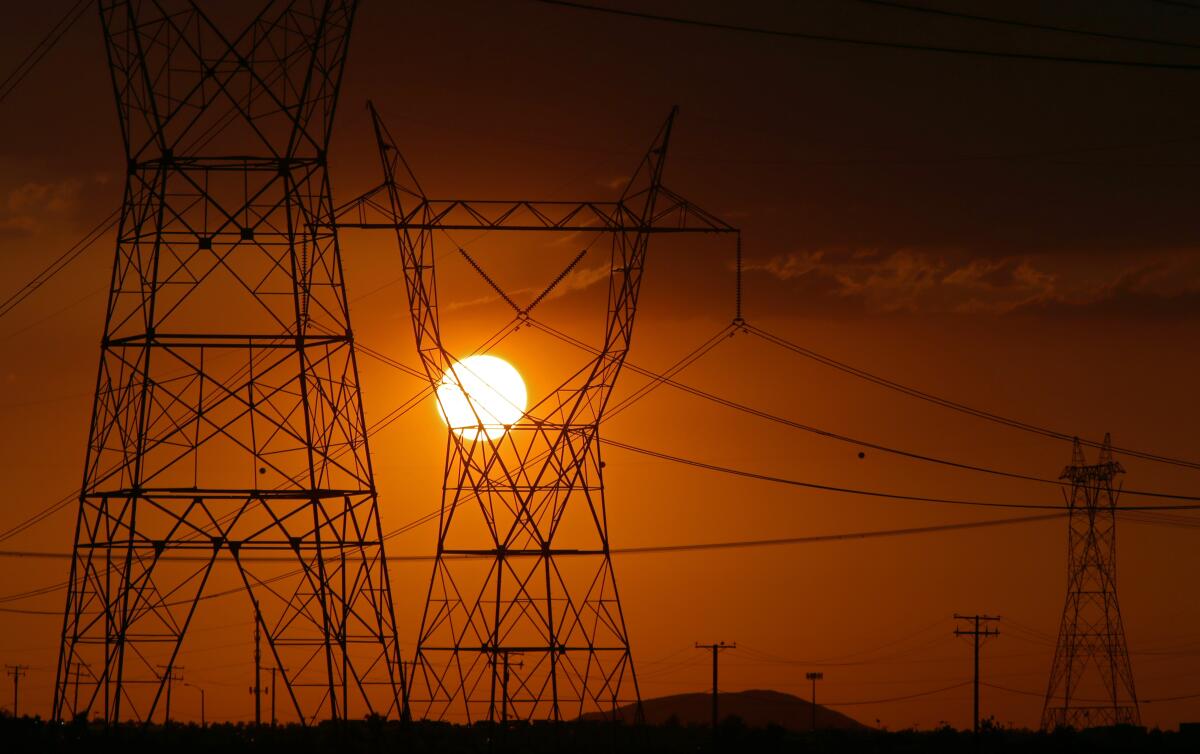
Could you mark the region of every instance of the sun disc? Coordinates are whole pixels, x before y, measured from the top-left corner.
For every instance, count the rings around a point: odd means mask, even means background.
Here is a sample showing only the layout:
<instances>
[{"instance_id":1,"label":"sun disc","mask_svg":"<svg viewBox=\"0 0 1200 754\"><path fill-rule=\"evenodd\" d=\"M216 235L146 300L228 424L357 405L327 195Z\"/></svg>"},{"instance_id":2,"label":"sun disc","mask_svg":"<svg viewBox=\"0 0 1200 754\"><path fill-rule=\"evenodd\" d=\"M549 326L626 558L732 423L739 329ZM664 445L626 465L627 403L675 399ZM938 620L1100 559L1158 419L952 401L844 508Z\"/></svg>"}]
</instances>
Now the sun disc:
<instances>
[{"instance_id":1,"label":"sun disc","mask_svg":"<svg viewBox=\"0 0 1200 754\"><path fill-rule=\"evenodd\" d=\"M526 386L518 371L503 359L486 355L475 355L455 363L443 376L437 390L438 407L441 418L456 434L471 442L481 439L484 435L493 440L500 438L509 427L517 423L524 414L527 400Z\"/></svg>"}]
</instances>

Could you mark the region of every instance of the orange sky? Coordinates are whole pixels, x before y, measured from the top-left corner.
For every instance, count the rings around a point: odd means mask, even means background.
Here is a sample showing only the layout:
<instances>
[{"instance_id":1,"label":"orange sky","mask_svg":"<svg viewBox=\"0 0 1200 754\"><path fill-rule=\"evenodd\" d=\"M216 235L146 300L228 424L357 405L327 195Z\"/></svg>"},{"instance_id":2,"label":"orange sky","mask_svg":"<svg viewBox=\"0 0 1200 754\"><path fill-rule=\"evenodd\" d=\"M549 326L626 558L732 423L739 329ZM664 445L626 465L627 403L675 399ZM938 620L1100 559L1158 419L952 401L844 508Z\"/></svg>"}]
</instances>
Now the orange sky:
<instances>
[{"instance_id":1,"label":"orange sky","mask_svg":"<svg viewBox=\"0 0 1200 754\"><path fill-rule=\"evenodd\" d=\"M1200 459L1193 391L1200 265L1192 236L1195 204L1192 81L1182 74L986 62L776 42L576 16L526 5L412 3L405 11L364 2L351 56L332 158L335 197L345 200L378 180L362 102L373 96L431 195L611 198L672 103L682 105L665 182L746 232L746 319L820 352L946 397L1053 428L1181 458ZM851 702L904 696L969 680L970 646L952 636L954 612L1001 614L1001 636L985 647L985 681L1042 694L1065 589L1065 521L953 533L789 547L614 557L644 696L705 689L710 669L693 641L738 641L722 660L723 686L807 693L805 670L823 669L822 699ZM14 289L117 205L122 165L97 22L90 14L3 107L0 170L0 238L7 289ZM112 240L106 238L0 324L0 469L9 483L0 529L70 492L80 478ZM1041 476L1056 476L1069 458L1069 446L973 420L870 386L740 334L682 374L681 381L797 421L916 452ZM722 476L612 449L606 459L613 547L849 532L983 519L1008 513L860 499ZM663 387L610 423L609 437L698 460L826 484L998 501L1056 503L1054 490L900 459L765 423ZM1139 694L1147 700L1198 693L1200 611L1189 575L1200 566L1193 530L1128 522L1120 531L1120 595ZM631 361L662 370L726 324L732 316L732 246L721 239L654 239ZM445 431L429 401L371 440L385 531L436 508ZM360 342L414 364L395 247L387 235L350 231L342 236L356 334ZM250 608L232 597L203 617L181 660L189 680L209 688L209 718L249 718ZM895 25L874 11L795 10L774 2L750 20L708 3L687 12L790 28L851 28L866 34L1128 56L1147 52L953 26ZM46 714L49 705L60 617L0 611L0 658L31 665L21 708ZM516 238L470 246L506 288L536 287L578 251L579 239ZM439 273L450 345L465 349L498 327L506 312L458 258ZM969 686L925 698L838 708L861 720L896 727L970 723ZM591 343L599 339L604 289L583 279L578 289L542 305L541 318ZM550 388L564 350L525 330L496 350L525 374L532 395ZM417 391L421 384L369 359L360 359L368 423ZM398 561L394 583L403 645L411 649L430 564ZM1086 15L1081 5L1055 20L1164 36L1200 15ZM65 579L66 561L3 559L0 597ZM1195 492L1195 472L1123 458L1131 488ZM3 33L2 71L62 10L24 10ZM71 512L59 514L1 546L13 550L66 550L71 536ZM1037 725L1041 698L988 688L983 712L1020 725ZM1144 723L1165 726L1196 719L1196 699L1142 705ZM390 555L431 554L434 530L426 525L390 542ZM61 610L60 591L0 607ZM191 689L176 692L176 714L197 716L199 702ZM1039 3L1003 10L1048 20ZM617 397L638 388L643 378L626 373Z\"/></svg>"}]
</instances>

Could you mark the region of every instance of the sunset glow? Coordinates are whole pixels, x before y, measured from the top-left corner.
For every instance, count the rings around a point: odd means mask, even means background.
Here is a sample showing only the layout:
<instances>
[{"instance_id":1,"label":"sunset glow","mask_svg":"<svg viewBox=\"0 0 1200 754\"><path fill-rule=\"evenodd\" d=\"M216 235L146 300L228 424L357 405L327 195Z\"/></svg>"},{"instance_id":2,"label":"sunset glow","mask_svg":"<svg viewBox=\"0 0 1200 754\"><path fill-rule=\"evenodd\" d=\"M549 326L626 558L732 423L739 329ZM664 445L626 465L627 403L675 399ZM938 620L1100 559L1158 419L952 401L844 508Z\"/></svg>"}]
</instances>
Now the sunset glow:
<instances>
[{"instance_id":1,"label":"sunset glow","mask_svg":"<svg viewBox=\"0 0 1200 754\"><path fill-rule=\"evenodd\" d=\"M525 384L518 371L506 361L493 356L475 355L455 363L443 376L437 392L439 414L449 427L469 442L478 441L482 433L492 440L500 438L508 428L520 419L526 408L527 394Z\"/></svg>"}]
</instances>

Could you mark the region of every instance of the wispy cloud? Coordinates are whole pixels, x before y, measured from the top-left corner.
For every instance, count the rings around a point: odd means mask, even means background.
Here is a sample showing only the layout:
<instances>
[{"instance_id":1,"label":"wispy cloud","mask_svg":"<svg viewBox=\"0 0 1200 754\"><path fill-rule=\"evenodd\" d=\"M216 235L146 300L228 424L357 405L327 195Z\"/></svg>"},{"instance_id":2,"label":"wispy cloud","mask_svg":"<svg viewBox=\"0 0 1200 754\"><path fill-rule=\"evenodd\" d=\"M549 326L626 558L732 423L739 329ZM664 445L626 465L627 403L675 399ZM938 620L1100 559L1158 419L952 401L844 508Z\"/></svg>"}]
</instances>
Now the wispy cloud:
<instances>
[{"instance_id":1,"label":"wispy cloud","mask_svg":"<svg viewBox=\"0 0 1200 754\"><path fill-rule=\"evenodd\" d=\"M1132 254L1098 267L1087 255L986 257L962 252L930 252L910 249L884 250L801 250L747 263L746 271L763 273L778 281L802 289L814 306L823 300L875 312L967 312L1002 314L1019 311L1131 305L1156 299L1171 300L1200 294L1200 260L1194 252L1161 253L1151 256Z\"/></svg>"},{"instance_id":2,"label":"wispy cloud","mask_svg":"<svg viewBox=\"0 0 1200 754\"><path fill-rule=\"evenodd\" d=\"M73 178L55 182L28 182L9 190L0 203L0 237L18 237L31 235L40 227L48 222L61 223L62 217L72 213L78 206L87 182Z\"/></svg>"}]
</instances>

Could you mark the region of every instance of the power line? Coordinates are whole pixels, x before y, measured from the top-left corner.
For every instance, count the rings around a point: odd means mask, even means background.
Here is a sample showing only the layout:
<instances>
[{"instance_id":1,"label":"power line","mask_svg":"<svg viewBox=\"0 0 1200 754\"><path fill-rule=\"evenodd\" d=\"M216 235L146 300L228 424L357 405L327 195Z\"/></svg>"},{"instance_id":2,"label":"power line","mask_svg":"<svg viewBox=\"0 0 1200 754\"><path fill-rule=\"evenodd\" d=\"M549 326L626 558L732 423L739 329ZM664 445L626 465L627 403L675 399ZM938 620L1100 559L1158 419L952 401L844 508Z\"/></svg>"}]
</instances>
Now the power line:
<instances>
[{"instance_id":1,"label":"power line","mask_svg":"<svg viewBox=\"0 0 1200 754\"><path fill-rule=\"evenodd\" d=\"M1062 441L1073 442L1077 439L1073 435L963 404L901 383L824 355L750 324L745 324L746 331L784 349L832 368L878 385L945 408L1006 426ZM1196 470L1200 470L1200 463L1122 447L1112 446L1113 451L1128 456ZM1095 448L1101 448L1102 444L1094 441L1080 440L1084 445Z\"/></svg>"},{"instance_id":2,"label":"power line","mask_svg":"<svg viewBox=\"0 0 1200 754\"><path fill-rule=\"evenodd\" d=\"M45 268L6 299L0 303L0 319L7 314L70 264L107 232L117 226L120 219L120 207L109 215ZM231 106L211 127L197 134L187 147L188 151L198 151L208 145L238 119L240 112L237 106ZM270 80L268 85L273 85L282 79L282 74L276 74ZM85 6L89 0L80 0L76 7ZM0 84L1 92L5 84ZM0 95L2 101L5 95Z\"/></svg>"},{"instance_id":3,"label":"power line","mask_svg":"<svg viewBox=\"0 0 1200 754\"><path fill-rule=\"evenodd\" d=\"M81 490L77 489L67 496L0 534L0 542L4 542L47 518L78 500ZM367 428L366 435L370 437L386 428L413 409L428 395L433 392L432 387L427 385L409 399ZM498 330L472 353L487 353L512 333L512 325L518 320L514 319ZM388 540L406 531L436 519L438 515L437 510L384 535L383 539ZM62 614L59 612L50 612L9 608L0 608L0 612L43 614ZM205 595L203 600L241 592L241 588ZM267 584L295 575L298 571L292 571L261 581ZM40 593L65 588L69 582L62 582L41 589ZM217 523L221 523L238 514L232 512L218 519ZM37 595L19 594L6 596L16 599ZM333 459L339 458L349 450L344 448L341 453L334 454ZM392 359L385 359L384 363L395 366ZM5 596L0 596L0 602L5 601ZM194 538L199 538L200 534L196 534Z\"/></svg>"},{"instance_id":4,"label":"power line","mask_svg":"<svg viewBox=\"0 0 1200 754\"><path fill-rule=\"evenodd\" d=\"M621 547L609 549L612 554L633 555L757 548L891 537L898 537L1003 526L1060 519L1066 514L1055 513L1008 518L882 530L870 530L844 533L761 539ZM72 553L52 551L0 550L0 558L43 559L70 559ZM10 595L0 598L0 602L36 596L60 590L65 585L59 584L32 590L21 595ZM295 562L295 557L279 556L244 556L240 559L245 562ZM212 558L198 555L171 556L165 555L159 558L165 562L207 562ZM389 561L416 562L435 560L434 555L400 555L387 557ZM463 554L458 559L486 558L486 555Z\"/></svg>"},{"instance_id":5,"label":"power line","mask_svg":"<svg viewBox=\"0 0 1200 754\"><path fill-rule=\"evenodd\" d=\"M804 659L790 659L751 647L743 647L749 652L758 654L769 660L789 664L809 664L814 665L845 664L859 664L840 662L853 658L871 654L903 644L911 640L929 633L945 624L944 619L938 619L899 637L888 641L880 645L839 655L822 660ZM939 642L943 637L939 636Z\"/></svg>"},{"instance_id":6,"label":"power line","mask_svg":"<svg viewBox=\"0 0 1200 754\"><path fill-rule=\"evenodd\" d=\"M75 260L102 235L119 223L119 208L109 215L40 273L0 304L0 318L31 295L46 282ZM6 541L64 509L77 500L81 490L77 489L67 496L37 512L25 520L0 533L0 542ZM239 118L239 109L231 105L218 122L208 129L197 134L195 139L189 143L188 151L197 151L209 144ZM404 404L386 417L382 426L386 426L412 408ZM377 358L404 370L402 365L379 353ZM274 85L284 76L281 71L270 79L270 85ZM96 231L103 226L103 230Z\"/></svg>"},{"instance_id":7,"label":"power line","mask_svg":"<svg viewBox=\"0 0 1200 754\"><path fill-rule=\"evenodd\" d=\"M51 28L47 33L26 55L0 84L0 104L6 99L75 24L83 14L89 4L89 0L78 0Z\"/></svg>"},{"instance_id":8,"label":"power line","mask_svg":"<svg viewBox=\"0 0 1200 754\"><path fill-rule=\"evenodd\" d=\"M915 452L854 437L795 421L770 412L733 401L668 378L630 362L625 362L625 368L637 373L695 396L747 414L792 428L844 443L888 453L909 459L941 465L962 470L1043 484L1065 489L1069 486L1059 480L966 463ZM530 318L528 323L555 337L593 354L599 354L598 349L548 325ZM1122 491L1128 495L1200 501L1200 497L1131 489ZM778 339L783 345L788 343L782 339ZM747 330L752 326L744 325Z\"/></svg>"},{"instance_id":9,"label":"power line","mask_svg":"<svg viewBox=\"0 0 1200 754\"><path fill-rule=\"evenodd\" d=\"M1144 699L1139 699L1139 704L1151 704L1200 698L1200 692L1167 697L1163 697ZM1013 688L993 683L981 682L981 685L1006 692L1016 694L1035 697L1043 697L1045 693ZM1094 703L1107 703L1111 704L1112 699L1078 699L1075 701Z\"/></svg>"},{"instance_id":10,"label":"power line","mask_svg":"<svg viewBox=\"0 0 1200 754\"><path fill-rule=\"evenodd\" d=\"M4 317L78 258L118 223L119 210L114 210L89 231L79 240L39 272L31 279L7 297L4 301L0 302L0 318Z\"/></svg>"},{"instance_id":11,"label":"power line","mask_svg":"<svg viewBox=\"0 0 1200 754\"><path fill-rule=\"evenodd\" d=\"M783 38L909 51L994 58L998 59L1167 70L1200 71L1200 65L1194 64L1041 54L909 43L783 30L663 15L562 0L533 0L542 4L581 11L687 26Z\"/></svg>"},{"instance_id":12,"label":"power line","mask_svg":"<svg viewBox=\"0 0 1200 754\"><path fill-rule=\"evenodd\" d=\"M956 684L906 695L869 700L822 702L823 706L829 707L844 706L856 706L899 702L933 695L960 688L969 685L971 681L965 681Z\"/></svg>"},{"instance_id":13,"label":"power line","mask_svg":"<svg viewBox=\"0 0 1200 754\"><path fill-rule=\"evenodd\" d=\"M838 493L905 501L967 506L1015 509L1068 510L1066 505L1026 503L998 502L910 495L823 484L776 476L708 463L661 452L610 439L603 439L604 444L663 460L721 473L768 482ZM1200 510L1200 504L1187 505L1145 506L1116 506L1113 510ZM1200 501L1200 497L1179 496L1175 498Z\"/></svg>"},{"instance_id":14,"label":"power line","mask_svg":"<svg viewBox=\"0 0 1200 754\"><path fill-rule=\"evenodd\" d=\"M1152 0L1150 1L1158 4L1187 9L1192 10L1200 10L1200 6L1183 0Z\"/></svg>"},{"instance_id":15,"label":"power line","mask_svg":"<svg viewBox=\"0 0 1200 754\"><path fill-rule=\"evenodd\" d=\"M777 546L915 535L951 531L956 531L1061 519L1066 513L1055 513L1000 519L885 530L853 532L849 533L732 541L616 548L610 550L615 554L635 554L768 547Z\"/></svg>"},{"instance_id":16,"label":"power line","mask_svg":"<svg viewBox=\"0 0 1200 754\"><path fill-rule=\"evenodd\" d=\"M923 6L919 6L888 0L857 0L861 3L900 10L971 21L981 22L1042 31L1046 31L1113 40L1200 50L1200 45L1177 41L1104 32L1047 24L1020 21Z\"/></svg>"},{"instance_id":17,"label":"power line","mask_svg":"<svg viewBox=\"0 0 1200 754\"><path fill-rule=\"evenodd\" d=\"M950 530L975 528L1061 517L1062 512L1042 516L1033 516L989 522L975 522L884 531L803 537L655 546L613 549L614 553L630 554L768 546L904 535ZM1002 503L916 496L906 496L877 491L837 487L781 478L709 464L642 448L618 441L604 440L609 444L664 460L760 480L837 492L924 502L993 507L1062 510L1062 506ZM729 328L724 328L714 336L674 364L666 373L672 375L710 351L718 343L722 342ZM422 400L429 391L423 390L369 429L369 436L392 423ZM653 377L652 387L644 387L617 406L624 409L656 387L665 383L678 385L665 376L644 370L639 370ZM385 541L437 518L438 512L434 511L384 535ZM65 499L35 520L31 519L0 536L0 542L36 523L57 508L72 501L74 496ZM10 595L14 599L46 593L65 586L61 584L37 590L30 594ZM36 557L40 554L4 550L0 556L21 557ZM488 341L492 347L510 331L507 325ZM395 360L379 355L382 362L395 368L402 366ZM396 560L425 560L426 556L399 556ZM1192 509L1198 506L1172 506L1165 509ZM544 329L553 329L531 320L534 324ZM1148 505L1138 510L1157 510ZM363 352L375 354L372 348ZM365 344L355 343L360 349ZM52 557L60 554L43 554Z\"/></svg>"}]
</instances>

